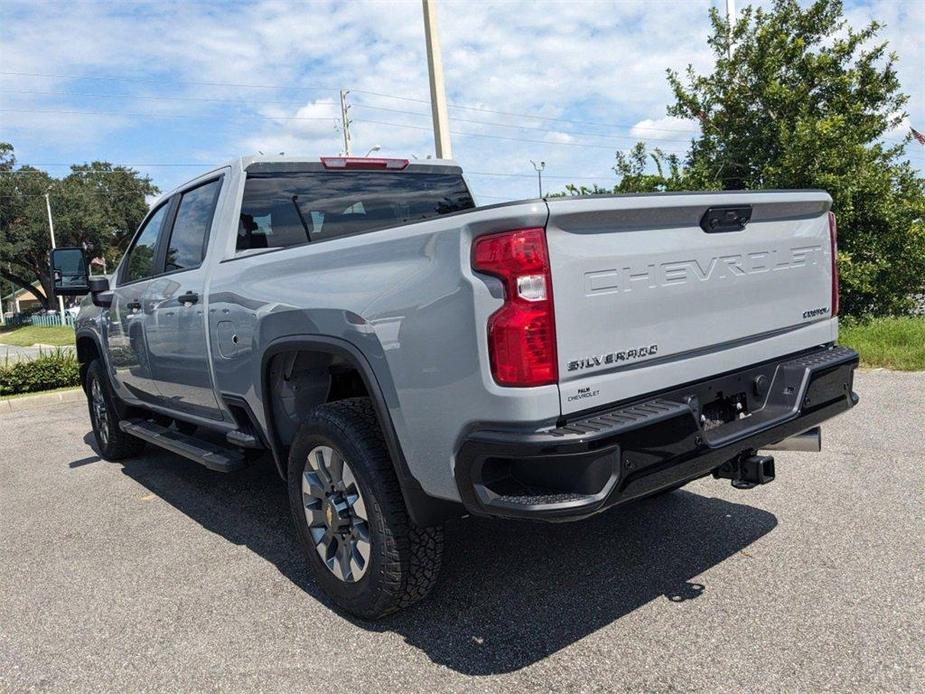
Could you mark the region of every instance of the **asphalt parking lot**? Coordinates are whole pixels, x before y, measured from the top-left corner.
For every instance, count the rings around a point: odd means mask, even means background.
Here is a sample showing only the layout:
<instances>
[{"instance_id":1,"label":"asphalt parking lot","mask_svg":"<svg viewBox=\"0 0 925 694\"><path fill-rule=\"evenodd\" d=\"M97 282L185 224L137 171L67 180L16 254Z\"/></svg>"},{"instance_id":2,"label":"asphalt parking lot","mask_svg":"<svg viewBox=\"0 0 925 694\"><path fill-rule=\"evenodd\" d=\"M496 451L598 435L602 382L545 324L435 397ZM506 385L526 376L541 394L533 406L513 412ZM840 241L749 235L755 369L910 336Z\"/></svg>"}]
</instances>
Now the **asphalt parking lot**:
<instances>
[{"instance_id":1,"label":"asphalt parking lot","mask_svg":"<svg viewBox=\"0 0 925 694\"><path fill-rule=\"evenodd\" d=\"M169 454L151 451L145 457L120 464L104 462L93 452L85 406L70 402L0 415L0 690L149 690L510 691L514 690L923 691L925 669L925 375L882 372L859 373L856 383L862 405L824 427L824 453L778 453L776 482L750 491L733 490L726 481L701 480L680 491L577 523L553 526L468 519L449 524L442 580L426 603L376 624L359 623L334 612L304 571L290 529L284 486L267 465L226 477Z\"/></svg>"}]
</instances>

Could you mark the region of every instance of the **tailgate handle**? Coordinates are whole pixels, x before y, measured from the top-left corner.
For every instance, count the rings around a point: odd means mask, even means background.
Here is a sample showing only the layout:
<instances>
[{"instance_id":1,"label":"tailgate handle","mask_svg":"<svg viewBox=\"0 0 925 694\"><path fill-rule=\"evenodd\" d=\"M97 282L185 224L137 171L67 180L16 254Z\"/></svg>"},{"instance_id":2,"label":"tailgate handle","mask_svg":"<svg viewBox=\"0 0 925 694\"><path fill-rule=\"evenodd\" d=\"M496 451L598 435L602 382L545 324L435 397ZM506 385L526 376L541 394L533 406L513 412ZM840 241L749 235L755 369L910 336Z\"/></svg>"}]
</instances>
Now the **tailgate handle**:
<instances>
[{"instance_id":1,"label":"tailgate handle","mask_svg":"<svg viewBox=\"0 0 925 694\"><path fill-rule=\"evenodd\" d=\"M701 219L700 226L706 233L718 233L744 230L751 218L752 210L751 205L742 205L740 206L720 206L708 208Z\"/></svg>"}]
</instances>

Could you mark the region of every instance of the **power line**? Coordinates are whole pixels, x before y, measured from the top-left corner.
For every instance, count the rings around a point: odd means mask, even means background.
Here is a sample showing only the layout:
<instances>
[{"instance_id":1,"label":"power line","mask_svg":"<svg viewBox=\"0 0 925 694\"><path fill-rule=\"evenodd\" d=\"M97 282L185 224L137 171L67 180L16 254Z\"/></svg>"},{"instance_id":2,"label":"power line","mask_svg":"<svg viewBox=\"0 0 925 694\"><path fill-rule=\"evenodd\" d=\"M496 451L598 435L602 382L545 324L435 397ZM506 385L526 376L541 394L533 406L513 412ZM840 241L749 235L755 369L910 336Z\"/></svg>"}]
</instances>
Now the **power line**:
<instances>
[{"instance_id":1,"label":"power line","mask_svg":"<svg viewBox=\"0 0 925 694\"><path fill-rule=\"evenodd\" d=\"M0 108L0 112L39 113L82 115L123 116L187 119L201 119L202 115L185 114L145 113L118 111L86 111L51 109L32 109ZM307 121L330 121L335 124L338 120L336 116L269 116L261 114L228 114L227 118L257 118L266 120Z\"/></svg>"},{"instance_id":2,"label":"power line","mask_svg":"<svg viewBox=\"0 0 925 694\"><path fill-rule=\"evenodd\" d=\"M551 133L561 133L573 136L633 140L646 139L644 135L637 136L631 135L615 135L600 133L592 133L584 132L578 133L562 131L564 130L525 125L498 123L494 122L453 117L452 122L474 124L505 128L537 131ZM429 114L424 114L419 112L373 106L366 104L354 104L357 108L424 117L429 117ZM681 143L686 144L690 142L690 138L682 140L678 139L658 139L662 142ZM616 124L610 127L630 130L637 126L621 126ZM673 130L669 132L687 132L693 137L696 133L691 131ZM647 130L660 131L664 130L646 128Z\"/></svg>"},{"instance_id":3,"label":"power line","mask_svg":"<svg viewBox=\"0 0 925 694\"><path fill-rule=\"evenodd\" d=\"M576 142L562 142L522 138L484 133L474 133L455 130L449 130L452 134L464 137L473 137L551 146L563 146L613 151L619 146ZM49 109L4 109L0 112L43 113L81 115L159 117L181 119L198 119L202 117L188 114L163 114L110 111L80 111ZM255 118L273 121L330 121L336 124L336 117L306 116L267 116L260 114L231 114L229 118ZM432 132L430 127L365 119L362 124L370 124ZM668 149L659 147L664 154L687 155L686 150ZM637 141L644 138L621 136L608 136L608 139L616 139ZM923 159L919 156L909 154L905 155L912 159ZM655 140L654 142L671 142L667 140Z\"/></svg>"},{"instance_id":4,"label":"power line","mask_svg":"<svg viewBox=\"0 0 925 694\"><path fill-rule=\"evenodd\" d=\"M157 117L180 119L198 119L202 116L194 116L187 114L162 114L113 111L82 111L55 109L14 109L0 108L0 112L39 113L81 115L115 116ZM453 130L449 130L453 134L465 137L475 137L547 145L581 147L614 151L612 146L573 142L561 142L521 138L483 133L472 133ZM336 124L337 118L331 117L267 116L259 114L231 114L230 118L246 118L250 117L273 121L330 121ZM364 120L362 124L371 124L432 132L432 128L407 124L368 120ZM613 139L639 139L629 137L613 136ZM663 150L669 153L684 153L680 151Z\"/></svg>"},{"instance_id":5,"label":"power line","mask_svg":"<svg viewBox=\"0 0 925 694\"><path fill-rule=\"evenodd\" d=\"M61 91L15 90L0 89L4 93L13 93L43 95L56 95L93 98L119 98L145 100L186 101L209 103L224 103L245 106L261 106L269 104L280 105L302 106L306 105L304 101L281 100L267 100L259 102L207 97L158 96L123 94L109 94ZM563 132L557 129L454 117L453 122L483 125L512 129L531 130L546 132ZM371 110L429 118L430 114L413 111L377 106L365 103L355 103L350 106ZM661 128L623 124L612 124L605 127L620 130L631 130L636 127L642 127L647 131L669 133L687 133L694 137L695 132L678 128ZM646 136L623 136L604 133L575 132L566 132L565 134L587 137L625 139L640 139ZM664 142L687 143L690 139L659 139ZM525 114L525 117L537 120L550 120L545 118ZM332 106L336 105L332 99ZM263 116L269 118L274 116Z\"/></svg>"},{"instance_id":6,"label":"power line","mask_svg":"<svg viewBox=\"0 0 925 694\"><path fill-rule=\"evenodd\" d=\"M504 111L448 102L448 108L481 112L511 117L519 117L552 122L562 122L608 128L628 128L641 127L637 124L624 124L546 116L528 113ZM193 86L210 86L299 91L324 91L339 92L340 87L330 87L314 86L302 87L286 84L254 84L212 81L173 80L177 84L185 84ZM164 84L163 80L122 76L95 76L53 73L20 72L16 71L0 71L0 75L41 77L80 80L124 81L159 84ZM369 90L351 89L353 93L430 105L430 100ZM240 103L235 100L221 100L202 97L148 97L124 95L128 98L141 98L212 101L226 101L230 103ZM681 128L645 127L652 132L665 132L690 133L691 131ZM263 103L270 103L298 105L302 102L269 101ZM395 112L419 115L423 114L392 109ZM388 108L363 105L368 108L376 108L384 111ZM499 125L494 123L484 123L492 125ZM97 95L103 97L109 95Z\"/></svg>"},{"instance_id":7,"label":"power line","mask_svg":"<svg viewBox=\"0 0 925 694\"><path fill-rule=\"evenodd\" d=\"M521 138L483 133L471 133L454 130L450 130L451 133L462 137L477 137L491 139L557 146L566 146L599 149L614 151L614 147L589 143L567 142L558 142L546 140L540 140ZM427 131L431 131L430 127L370 120L363 120L362 124L375 124L385 126ZM683 151L662 150L668 153L684 154Z\"/></svg>"},{"instance_id":8,"label":"power line","mask_svg":"<svg viewBox=\"0 0 925 694\"><path fill-rule=\"evenodd\" d=\"M568 122L581 125L588 125L604 127L613 127L617 124L513 112L495 110L482 107L448 102L449 108L482 112L499 115L530 118L538 120ZM339 91L340 87L300 87L292 85L274 84L246 84L226 82L211 82L180 80L173 80L177 84L185 84L193 86L219 86L226 87L302 91ZM122 76L86 76L70 74L0 71L0 75L42 77L79 80L121 81L164 84L163 80ZM403 96L381 92L350 88L353 93L425 104L431 104L428 99ZM666 128L662 130L672 132L687 132L686 130ZM619 127L634 127L623 124Z\"/></svg>"},{"instance_id":9,"label":"power line","mask_svg":"<svg viewBox=\"0 0 925 694\"><path fill-rule=\"evenodd\" d=\"M80 80L118 81L160 84L164 84L164 80L144 77L116 76L102 76L49 73L6 71L0 71L0 75L41 77ZM303 91L338 91L339 87L306 86L255 84L209 81L173 80L178 84L186 84L194 86L212 86L263 89L285 89Z\"/></svg>"},{"instance_id":10,"label":"power line","mask_svg":"<svg viewBox=\"0 0 925 694\"><path fill-rule=\"evenodd\" d=\"M450 102L447 107L454 109L475 111L511 117L521 117L539 120L566 122L581 125L586 125L602 127L635 127L624 124L619 124L546 116L535 114L494 110L488 108L457 104ZM355 93L418 103L429 103L427 100L359 89L354 89ZM680 129L663 129L672 132L688 132Z\"/></svg>"},{"instance_id":11,"label":"power line","mask_svg":"<svg viewBox=\"0 0 925 694\"><path fill-rule=\"evenodd\" d=\"M531 174L509 173L494 172L464 171L465 176L502 177L511 177L532 179L535 177ZM599 181L615 175L613 172L612 173L600 176L584 176L578 175L574 176L564 175L549 175L544 173L544 177L548 179L575 180L580 180Z\"/></svg>"},{"instance_id":12,"label":"power line","mask_svg":"<svg viewBox=\"0 0 925 694\"><path fill-rule=\"evenodd\" d=\"M280 105L302 106L306 105L305 100L281 100L269 99L257 101L250 101L231 98L184 96L133 94L127 92L121 93L107 93L81 92L58 90L34 90L12 89L0 89L0 93L41 95L54 96L52 95L94 98L119 98L143 100L198 102L208 102L234 104L253 106L260 106L269 104ZM332 98L331 105L336 104Z\"/></svg>"}]
</instances>

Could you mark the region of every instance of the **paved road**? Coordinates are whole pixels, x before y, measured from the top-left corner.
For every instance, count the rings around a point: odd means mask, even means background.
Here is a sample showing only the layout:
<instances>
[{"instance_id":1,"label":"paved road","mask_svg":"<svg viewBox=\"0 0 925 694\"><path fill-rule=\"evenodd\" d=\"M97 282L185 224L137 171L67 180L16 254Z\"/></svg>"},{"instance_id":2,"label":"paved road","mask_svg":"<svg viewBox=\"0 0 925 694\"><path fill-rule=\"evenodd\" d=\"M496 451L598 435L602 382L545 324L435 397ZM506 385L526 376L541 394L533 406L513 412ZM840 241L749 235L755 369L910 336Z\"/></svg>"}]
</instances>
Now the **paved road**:
<instances>
[{"instance_id":1,"label":"paved road","mask_svg":"<svg viewBox=\"0 0 925 694\"><path fill-rule=\"evenodd\" d=\"M824 454L778 454L778 481L751 491L735 491L725 481L701 480L674 494L610 512L582 523L552 526L468 519L450 524L443 578L427 603L375 625L356 623L333 611L304 572L291 535L283 486L266 467L224 477L170 455L155 453L123 465L104 462L91 450L85 409L72 403L0 417L0 690L149 690L510 691L515 690L922 691L925 680L925 453L925 375L872 372L857 377L863 405L826 427Z\"/></svg>"}]
</instances>

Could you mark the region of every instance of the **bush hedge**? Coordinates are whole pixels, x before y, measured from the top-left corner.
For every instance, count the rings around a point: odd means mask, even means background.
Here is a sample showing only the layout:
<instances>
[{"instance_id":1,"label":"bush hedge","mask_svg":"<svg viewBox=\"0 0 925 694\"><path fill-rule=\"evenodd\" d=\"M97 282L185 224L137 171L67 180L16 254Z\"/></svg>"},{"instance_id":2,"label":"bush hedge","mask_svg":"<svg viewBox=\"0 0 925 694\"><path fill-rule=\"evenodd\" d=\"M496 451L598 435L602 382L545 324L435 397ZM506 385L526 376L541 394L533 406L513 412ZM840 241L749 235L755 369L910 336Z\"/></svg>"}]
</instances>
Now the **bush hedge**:
<instances>
[{"instance_id":1,"label":"bush hedge","mask_svg":"<svg viewBox=\"0 0 925 694\"><path fill-rule=\"evenodd\" d=\"M73 352L61 349L45 353L32 360L7 360L0 364L0 396L4 396L48 390L79 385L79 363Z\"/></svg>"}]
</instances>

